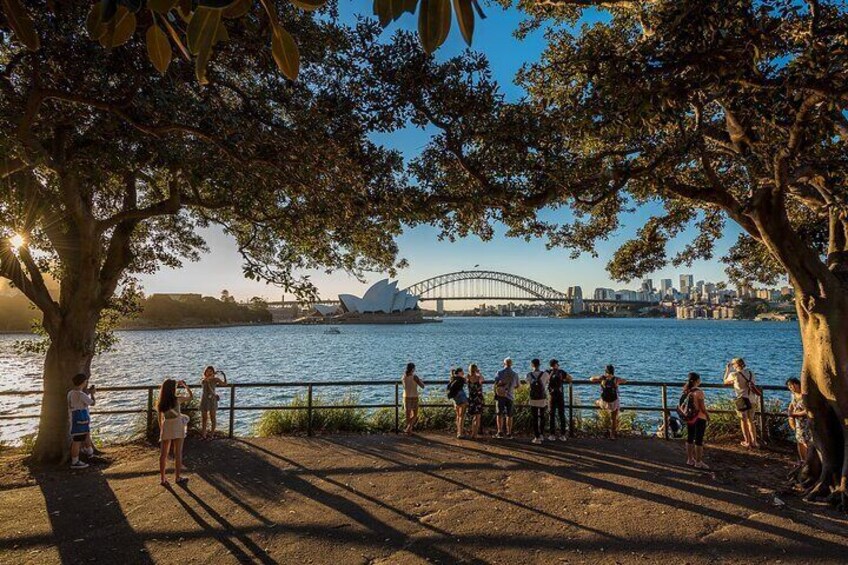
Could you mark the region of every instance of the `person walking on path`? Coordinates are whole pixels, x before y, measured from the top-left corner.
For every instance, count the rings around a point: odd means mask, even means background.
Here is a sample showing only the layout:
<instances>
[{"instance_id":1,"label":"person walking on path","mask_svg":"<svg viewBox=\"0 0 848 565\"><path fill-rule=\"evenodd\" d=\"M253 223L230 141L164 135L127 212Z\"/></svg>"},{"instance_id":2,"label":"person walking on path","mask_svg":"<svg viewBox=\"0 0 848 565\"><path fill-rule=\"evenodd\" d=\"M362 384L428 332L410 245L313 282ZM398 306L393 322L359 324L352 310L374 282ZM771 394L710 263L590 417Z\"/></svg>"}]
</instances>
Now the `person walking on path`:
<instances>
[{"instance_id":1,"label":"person walking on path","mask_svg":"<svg viewBox=\"0 0 848 565\"><path fill-rule=\"evenodd\" d=\"M160 483L163 487L168 485L165 472L168 455L173 445L173 450L175 465L175 479L177 484L184 484L189 480L181 476L182 470L182 456L184 440L186 436L189 418L181 413L181 405L190 402L193 397L192 391L182 379L178 382L173 379L165 379L160 388L157 409L159 416L160 438L160 455L159 459L160 475ZM177 386L182 388L188 393L184 395L177 395Z\"/></svg>"},{"instance_id":2,"label":"person walking on path","mask_svg":"<svg viewBox=\"0 0 848 565\"><path fill-rule=\"evenodd\" d=\"M589 381L599 383L601 388L601 396L596 405L610 414L610 428L609 433L610 439L616 439L618 434L618 424L620 408L619 395L619 386L627 383L626 380L615 375L615 369L613 365L607 365L605 369L604 375L591 377Z\"/></svg>"},{"instance_id":3,"label":"person walking on path","mask_svg":"<svg viewBox=\"0 0 848 565\"><path fill-rule=\"evenodd\" d=\"M458 439L464 439L464 420L466 412L468 408L469 400L465 389L466 381L463 368L457 368L451 371L451 378L447 388L447 395L449 399L453 400L455 411L456 431Z\"/></svg>"},{"instance_id":4,"label":"person walking on path","mask_svg":"<svg viewBox=\"0 0 848 565\"><path fill-rule=\"evenodd\" d=\"M220 398L217 392L217 386L227 385L226 374L222 371L216 371L213 366L208 366L204 371L201 382L201 396L199 409L201 413L201 439L214 439L216 431L217 421L217 409ZM207 437L207 424L211 422L211 433Z\"/></svg>"},{"instance_id":5,"label":"person walking on path","mask_svg":"<svg viewBox=\"0 0 848 565\"><path fill-rule=\"evenodd\" d=\"M548 395L547 391L550 377L547 372L541 371L540 366L541 363L539 359L531 359L531 370L526 376L526 381L529 386L529 404L531 411L531 417L533 425L533 431L534 437L532 441L533 444L541 444L543 440L545 425L545 414L548 403Z\"/></svg>"},{"instance_id":6,"label":"person walking on path","mask_svg":"<svg viewBox=\"0 0 848 565\"><path fill-rule=\"evenodd\" d=\"M408 435L413 433L414 427L418 420L419 408L419 388L424 389L425 385L415 372L416 367L414 363L408 363L402 379L403 391L403 401L406 420L406 426L404 433Z\"/></svg>"},{"instance_id":7,"label":"person walking on path","mask_svg":"<svg viewBox=\"0 0 848 565\"><path fill-rule=\"evenodd\" d=\"M550 367L548 371L549 377L548 390L550 397L549 405L550 407L550 426L549 430L550 434L548 439L552 441L558 439L562 441L566 441L565 394L564 385L572 382L572 376L560 368L558 360L552 358L549 363ZM559 428L560 432L559 437L555 436L556 422L557 416L559 419Z\"/></svg>"},{"instance_id":8,"label":"person walking on path","mask_svg":"<svg viewBox=\"0 0 848 565\"><path fill-rule=\"evenodd\" d=\"M703 460L704 447L703 446L705 433L709 419L709 414L706 407L704 393L699 387L701 379L698 373L689 372L678 406L678 412L687 425L687 443L686 447L687 459L686 464L699 469L709 469L709 467Z\"/></svg>"},{"instance_id":9,"label":"person walking on path","mask_svg":"<svg viewBox=\"0 0 848 565\"><path fill-rule=\"evenodd\" d=\"M485 407L483 387L484 378L476 363L469 366L469 372L467 380L468 386L468 396L469 400L468 409L468 414L471 418L471 439L477 439L478 435L482 435L482 415Z\"/></svg>"},{"instance_id":10,"label":"person walking on path","mask_svg":"<svg viewBox=\"0 0 848 565\"><path fill-rule=\"evenodd\" d=\"M88 386L89 377L81 372L72 378L73 388L68 392L67 399L71 438L71 459L70 468L75 469L83 469L88 467L87 463L80 461L80 452L90 457L94 452L90 437L90 418L89 407L95 405L95 385Z\"/></svg>"},{"instance_id":11,"label":"person walking on path","mask_svg":"<svg viewBox=\"0 0 848 565\"><path fill-rule=\"evenodd\" d=\"M496 438L501 438L505 436L511 439L513 435L514 393L515 389L521 385L519 375L512 368L513 363L511 358L507 357L503 363L503 368L497 374L494 380L494 391L496 403L496 415L497 431Z\"/></svg>"},{"instance_id":12,"label":"person walking on path","mask_svg":"<svg viewBox=\"0 0 848 565\"><path fill-rule=\"evenodd\" d=\"M789 405L787 414L789 418L790 427L794 430L796 439L799 458L802 463L806 460L809 446L812 442L812 432L808 413L805 402L801 393L801 382L798 378L794 378L787 379L786 384L792 395L792 400Z\"/></svg>"},{"instance_id":13,"label":"person walking on path","mask_svg":"<svg viewBox=\"0 0 848 565\"><path fill-rule=\"evenodd\" d=\"M754 423L754 403L760 391L755 382L753 373L746 366L745 361L741 358L736 358L726 365L723 381L725 385L732 385L736 396L735 401L736 411L739 416L743 439L740 445L750 449L758 448L757 433Z\"/></svg>"}]
</instances>

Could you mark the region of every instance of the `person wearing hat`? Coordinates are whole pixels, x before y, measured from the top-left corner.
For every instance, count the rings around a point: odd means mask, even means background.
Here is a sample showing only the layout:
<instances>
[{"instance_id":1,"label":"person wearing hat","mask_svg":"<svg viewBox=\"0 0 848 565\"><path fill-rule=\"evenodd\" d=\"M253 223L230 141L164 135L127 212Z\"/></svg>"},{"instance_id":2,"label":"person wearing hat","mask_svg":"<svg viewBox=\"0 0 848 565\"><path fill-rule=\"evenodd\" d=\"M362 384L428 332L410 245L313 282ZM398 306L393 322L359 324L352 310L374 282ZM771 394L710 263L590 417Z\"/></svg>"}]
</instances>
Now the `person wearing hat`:
<instances>
[{"instance_id":1,"label":"person wearing hat","mask_svg":"<svg viewBox=\"0 0 848 565\"><path fill-rule=\"evenodd\" d=\"M518 375L512 368L512 359L508 357L503 362L504 368L500 370L494 380L494 389L496 405L496 413L497 429L496 438L501 438L505 436L512 439L514 404L514 391L520 384L520 379Z\"/></svg>"}]
</instances>

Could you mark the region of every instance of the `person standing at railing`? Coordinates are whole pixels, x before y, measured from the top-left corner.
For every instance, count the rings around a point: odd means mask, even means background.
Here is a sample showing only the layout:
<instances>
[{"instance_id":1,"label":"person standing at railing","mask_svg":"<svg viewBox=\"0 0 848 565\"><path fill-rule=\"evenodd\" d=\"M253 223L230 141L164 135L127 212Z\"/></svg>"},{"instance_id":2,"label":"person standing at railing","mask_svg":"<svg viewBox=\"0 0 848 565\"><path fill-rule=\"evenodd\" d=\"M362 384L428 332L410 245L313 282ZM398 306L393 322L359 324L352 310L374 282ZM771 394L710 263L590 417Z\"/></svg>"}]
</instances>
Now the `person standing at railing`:
<instances>
[{"instance_id":1,"label":"person standing at railing","mask_svg":"<svg viewBox=\"0 0 848 565\"><path fill-rule=\"evenodd\" d=\"M808 448L812 441L812 432L809 417L803 397L801 393L801 382L798 378L794 378L787 379L786 384L792 395L792 400L789 405L787 415L788 415L790 427L794 430L796 439L799 458L802 463L806 461Z\"/></svg>"},{"instance_id":2,"label":"person standing at railing","mask_svg":"<svg viewBox=\"0 0 848 565\"><path fill-rule=\"evenodd\" d=\"M199 409L201 413L201 439L215 439L217 419L217 409L220 398L217 392L217 386L226 385L227 381L224 371L216 371L213 366L208 366L204 371L201 382L201 396ZM207 424L211 421L211 434L207 437Z\"/></svg>"},{"instance_id":3,"label":"person standing at railing","mask_svg":"<svg viewBox=\"0 0 848 565\"><path fill-rule=\"evenodd\" d=\"M710 467L703 460L703 446L705 433L709 419L709 414L706 407L704 393L699 387L701 379L698 373L689 372L678 407L678 412L686 423L687 429L687 443L686 447L687 457L687 465L706 470Z\"/></svg>"},{"instance_id":4,"label":"person standing at railing","mask_svg":"<svg viewBox=\"0 0 848 565\"><path fill-rule=\"evenodd\" d=\"M417 423L419 411L419 388L424 389L425 385L415 372L416 368L414 363L408 363L402 379L403 391L403 401L406 420L405 434L412 434L415 424Z\"/></svg>"},{"instance_id":5,"label":"person standing at railing","mask_svg":"<svg viewBox=\"0 0 848 565\"><path fill-rule=\"evenodd\" d=\"M601 384L601 398L595 402L599 408L608 412L610 416L610 429L609 431L610 439L616 439L618 434L619 412L620 412L619 389L620 385L626 384L626 380L615 375L615 367L611 364L606 366L604 375L591 377L589 381Z\"/></svg>"},{"instance_id":6,"label":"person standing at railing","mask_svg":"<svg viewBox=\"0 0 848 565\"><path fill-rule=\"evenodd\" d=\"M740 419L740 424L743 435L743 440L740 445L747 448L758 448L757 433L754 423L754 402L760 391L755 383L753 374L746 366L745 361L741 358L736 358L726 365L723 381L725 385L732 385L736 394L735 403L737 413Z\"/></svg>"},{"instance_id":7,"label":"person standing at railing","mask_svg":"<svg viewBox=\"0 0 848 565\"><path fill-rule=\"evenodd\" d=\"M89 457L93 455L93 447L90 434L90 418L89 407L95 405L95 385L88 386L89 377L85 374L79 373L72 378L73 388L68 392L67 399L70 422L71 444L71 459L70 468L75 469L83 469L88 467L87 463L80 461L79 457L81 452Z\"/></svg>"},{"instance_id":8,"label":"person standing at railing","mask_svg":"<svg viewBox=\"0 0 848 565\"><path fill-rule=\"evenodd\" d=\"M452 369L450 381L447 386L447 397L453 401L455 410L455 418L457 439L464 439L464 420L468 407L468 397L465 390L466 380L463 369L461 368Z\"/></svg>"},{"instance_id":9,"label":"person standing at railing","mask_svg":"<svg viewBox=\"0 0 848 565\"><path fill-rule=\"evenodd\" d=\"M193 397L192 391L182 379L178 382L173 379L165 379L160 388L157 408L159 416L160 438L160 456L159 460L160 474L160 483L163 487L168 485L165 472L168 454L173 446L175 466L175 479L177 484L185 484L189 479L181 477L182 469L182 456L184 440L187 434L188 416L181 413L181 405L190 402ZM187 394L177 395L177 386L181 387Z\"/></svg>"},{"instance_id":10,"label":"person standing at railing","mask_svg":"<svg viewBox=\"0 0 848 565\"><path fill-rule=\"evenodd\" d=\"M467 380L469 402L468 407L468 414L471 418L471 438L475 439L482 434L482 416L485 406L484 393L483 388L484 378L477 364L472 363L469 367L469 372Z\"/></svg>"},{"instance_id":11,"label":"person standing at railing","mask_svg":"<svg viewBox=\"0 0 848 565\"><path fill-rule=\"evenodd\" d=\"M572 382L572 376L560 368L558 360L552 358L549 363L550 367L548 371L550 378L548 385L548 390L550 397L550 426L549 430L550 434L548 439L552 441L558 438L555 435L556 425L556 418L559 417L560 433L558 439L562 441L566 440L565 395L565 390L564 385Z\"/></svg>"},{"instance_id":12,"label":"person standing at railing","mask_svg":"<svg viewBox=\"0 0 848 565\"><path fill-rule=\"evenodd\" d=\"M541 370L540 367L541 362L538 358L531 361L531 370L526 376L526 381L529 386L529 404L531 411L531 417L533 425L533 444L541 444L543 440L545 425L545 413L548 402L548 395L547 390L550 377L549 373Z\"/></svg>"},{"instance_id":13,"label":"person standing at railing","mask_svg":"<svg viewBox=\"0 0 848 565\"><path fill-rule=\"evenodd\" d=\"M514 392L517 387L521 385L519 376L512 368L513 363L511 358L507 357L503 363L504 367L497 374L494 380L494 389L496 404L496 413L497 433L495 437L499 439L505 436L511 440L513 436Z\"/></svg>"}]
</instances>

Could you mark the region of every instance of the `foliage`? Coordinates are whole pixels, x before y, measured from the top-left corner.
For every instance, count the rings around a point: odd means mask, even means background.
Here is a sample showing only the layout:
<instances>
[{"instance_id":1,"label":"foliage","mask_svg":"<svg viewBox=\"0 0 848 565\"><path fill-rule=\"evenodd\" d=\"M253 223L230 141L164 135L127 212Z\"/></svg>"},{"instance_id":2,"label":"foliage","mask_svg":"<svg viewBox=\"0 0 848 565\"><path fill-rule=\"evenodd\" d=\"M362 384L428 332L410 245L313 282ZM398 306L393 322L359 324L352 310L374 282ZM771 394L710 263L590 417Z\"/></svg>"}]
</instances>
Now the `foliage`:
<instances>
[{"instance_id":1,"label":"foliage","mask_svg":"<svg viewBox=\"0 0 848 565\"><path fill-rule=\"evenodd\" d=\"M297 395L289 403L289 407L302 409L264 411L254 428L256 435L264 437L308 431L309 415L306 409L308 401L304 395ZM313 430L320 432L365 432L371 429L367 408L325 408L312 410L312 422ZM313 397L313 406L330 406L353 405L358 404L358 397L354 395L347 395L340 398Z\"/></svg>"},{"instance_id":2,"label":"foliage","mask_svg":"<svg viewBox=\"0 0 848 565\"><path fill-rule=\"evenodd\" d=\"M738 415L736 414L734 400L727 397L721 397L710 403L709 407L710 411L720 410L728 413L719 413L711 412L710 420L705 433L706 441L718 441L730 439L741 439L741 432ZM778 417L772 417L766 419L768 436L770 441L787 441L793 437L786 418ZM786 408L780 400L775 397L765 402L766 413L785 413ZM756 422L759 427L759 411L757 411Z\"/></svg>"},{"instance_id":3,"label":"foliage","mask_svg":"<svg viewBox=\"0 0 848 565\"><path fill-rule=\"evenodd\" d=\"M745 299L734 307L734 317L738 319L743 319L750 320L755 318L759 314L769 311L769 305L767 301L760 299Z\"/></svg>"},{"instance_id":4,"label":"foliage","mask_svg":"<svg viewBox=\"0 0 848 565\"><path fill-rule=\"evenodd\" d=\"M91 41L98 41L103 48L112 50L134 40L141 42L143 33L147 59L161 75L166 75L174 55L174 47L178 54L188 60L194 55L195 71L198 81L207 84L207 71L213 50L220 43L245 40L240 33L246 26L265 30L266 38L261 42L267 44L270 36L271 52L277 67L288 79L295 80L300 67L300 52L294 38L277 14L280 7L274 0L100 0L92 4L90 2L76 2L89 7L84 26ZM41 48L40 30L36 23L42 23L44 12L52 12L52 15L64 15L51 4L32 8L33 12L41 11L33 22L33 15L17 0L3 0L0 2L0 31L12 30L16 40L32 52ZM451 0L422 0L419 11L419 32L424 51L431 53L446 40L451 25ZM477 0L453 0L453 7L462 36L470 46L474 30L475 10L481 19L484 16ZM384 27L406 12L414 14L419 0L375 0L372 10ZM306 11L320 10L327 0L290 0L290 4ZM282 8L288 10L290 7L287 2Z\"/></svg>"}]
</instances>

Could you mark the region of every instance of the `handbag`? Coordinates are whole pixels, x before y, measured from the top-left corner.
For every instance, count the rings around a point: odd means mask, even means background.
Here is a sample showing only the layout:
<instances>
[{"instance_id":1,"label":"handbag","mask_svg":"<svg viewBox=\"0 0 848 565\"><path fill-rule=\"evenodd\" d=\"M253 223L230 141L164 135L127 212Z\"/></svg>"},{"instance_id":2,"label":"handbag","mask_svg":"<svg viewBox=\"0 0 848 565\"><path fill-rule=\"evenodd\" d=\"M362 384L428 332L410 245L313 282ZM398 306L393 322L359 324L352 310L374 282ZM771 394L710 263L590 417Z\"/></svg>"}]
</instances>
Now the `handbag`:
<instances>
[{"instance_id":1,"label":"handbag","mask_svg":"<svg viewBox=\"0 0 848 565\"><path fill-rule=\"evenodd\" d=\"M746 397L738 397L734 401L736 408L739 412L744 412L751 409L752 405L750 399Z\"/></svg>"}]
</instances>

